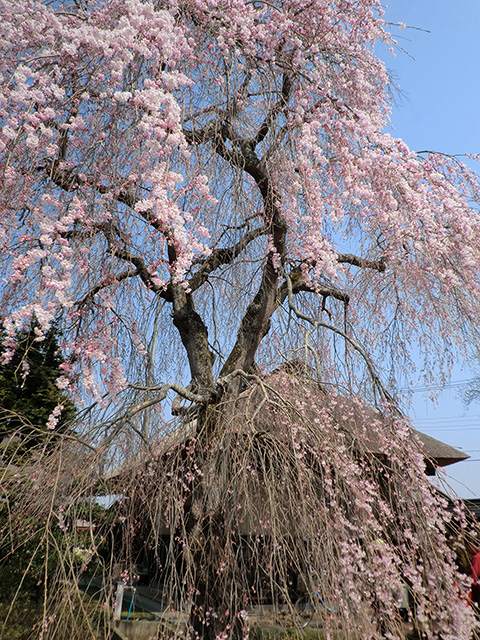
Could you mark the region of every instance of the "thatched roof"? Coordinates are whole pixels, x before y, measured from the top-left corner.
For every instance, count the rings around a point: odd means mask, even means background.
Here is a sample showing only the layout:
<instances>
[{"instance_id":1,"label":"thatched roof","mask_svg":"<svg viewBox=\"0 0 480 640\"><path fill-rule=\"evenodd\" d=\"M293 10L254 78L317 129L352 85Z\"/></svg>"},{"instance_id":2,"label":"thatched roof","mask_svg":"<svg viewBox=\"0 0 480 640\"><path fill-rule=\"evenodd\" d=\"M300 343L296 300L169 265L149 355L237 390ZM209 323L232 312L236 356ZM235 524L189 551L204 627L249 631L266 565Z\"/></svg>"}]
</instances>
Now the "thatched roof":
<instances>
[{"instance_id":1,"label":"thatched roof","mask_svg":"<svg viewBox=\"0 0 480 640\"><path fill-rule=\"evenodd\" d=\"M424 446L424 451L427 458L427 474L432 475L435 469L431 468L431 464L437 467L443 467L468 459L470 456L445 443L423 433L419 431L414 431Z\"/></svg>"},{"instance_id":2,"label":"thatched roof","mask_svg":"<svg viewBox=\"0 0 480 640\"><path fill-rule=\"evenodd\" d=\"M349 439L350 444L380 459L388 455L389 442L394 435L395 424L393 418L354 399L327 392L310 377L292 374L284 370L278 370L248 387L231 405L225 413L230 414L228 429L237 434L251 430L268 432L277 429L281 421L290 412L302 416L320 431L323 427L321 416L328 416L338 432ZM427 475L434 475L436 467L444 467L466 459L468 455L443 442L407 426L410 432L412 446L419 442L425 462ZM186 442L195 435L197 424L195 420L182 422L162 438L155 448L154 456L158 458ZM114 468L104 475L104 480L112 481L143 462L145 456L138 456ZM277 409L284 404L280 400L286 401L286 411Z\"/></svg>"},{"instance_id":3,"label":"thatched roof","mask_svg":"<svg viewBox=\"0 0 480 640\"><path fill-rule=\"evenodd\" d=\"M351 442L357 442L363 450L377 457L383 457L388 453L390 440L395 436L397 424L388 411L382 412L363 403L357 398L348 397L327 391L308 375L300 371L298 375L291 375L292 368L286 367L270 374L264 380L267 394L278 394L278 397L291 399L295 411L301 411L314 425L318 416L326 412L331 416L339 431L351 437ZM412 438L411 442L419 441L425 461L427 475L434 475L436 467L444 467L469 458L468 455L443 442L421 432L408 425ZM260 404L266 393L257 385L253 392L247 389L236 404L239 416L238 405L247 404L254 408ZM275 415L270 408L258 413L254 420L256 428L270 429L275 422ZM321 421L317 428L322 429ZM253 413L251 409L245 413Z\"/></svg>"}]
</instances>

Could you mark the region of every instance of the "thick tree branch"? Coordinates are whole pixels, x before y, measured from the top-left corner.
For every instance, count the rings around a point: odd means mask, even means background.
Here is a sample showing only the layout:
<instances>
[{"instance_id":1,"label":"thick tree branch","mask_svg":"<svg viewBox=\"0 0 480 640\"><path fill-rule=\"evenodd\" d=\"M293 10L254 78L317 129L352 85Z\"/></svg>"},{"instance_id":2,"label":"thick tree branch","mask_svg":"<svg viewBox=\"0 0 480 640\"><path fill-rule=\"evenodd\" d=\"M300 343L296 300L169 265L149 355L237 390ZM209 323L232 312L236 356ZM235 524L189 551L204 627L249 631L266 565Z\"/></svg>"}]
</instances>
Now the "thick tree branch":
<instances>
[{"instance_id":1,"label":"thick tree branch","mask_svg":"<svg viewBox=\"0 0 480 640\"><path fill-rule=\"evenodd\" d=\"M211 392L213 388L213 367L214 357L209 347L208 338L208 330L200 315L195 311L192 293L186 293L182 283L171 283L173 306L173 322L179 333L187 354L192 380L201 393Z\"/></svg>"},{"instance_id":2,"label":"thick tree branch","mask_svg":"<svg viewBox=\"0 0 480 640\"><path fill-rule=\"evenodd\" d=\"M156 396L157 401L163 400L169 390L173 390L179 396L191 402L198 403L203 403L208 401L208 396L203 396L193 392L189 387L185 388L175 383L166 383L162 385L154 385L150 386L146 385L130 384L129 387L136 390L148 392L149 393L156 392L160 395Z\"/></svg>"},{"instance_id":3,"label":"thick tree branch","mask_svg":"<svg viewBox=\"0 0 480 640\"><path fill-rule=\"evenodd\" d=\"M189 130L184 128L183 130L183 134L186 140L190 144L204 144L214 138L218 135L222 125L218 120L213 120L203 127L199 129L193 129Z\"/></svg>"},{"instance_id":4,"label":"thick tree branch","mask_svg":"<svg viewBox=\"0 0 480 640\"><path fill-rule=\"evenodd\" d=\"M61 163L57 160L47 163L45 169L49 177L57 186L66 191L71 191L79 188L83 186L87 186L99 194L110 194L120 203L134 209L141 200L133 186L126 189L115 190L110 187L100 183L95 182L93 178L79 175L74 169L61 167ZM159 221L152 210L140 211L139 215L154 228L162 233L168 242L172 239L170 230L166 225Z\"/></svg>"},{"instance_id":5,"label":"thick tree branch","mask_svg":"<svg viewBox=\"0 0 480 640\"><path fill-rule=\"evenodd\" d=\"M335 287L322 285L311 285L306 283L303 271L300 265L293 268L288 275L291 285L293 295L302 291L319 294L325 299L328 297L332 297L346 304L349 304L349 294ZM387 260L383 257L378 260L370 260L356 256L352 254L339 254L336 260L340 263L346 263L360 268L376 270L383 273L386 269ZM287 280L279 287L278 298L280 305L284 302L288 295L288 281ZM310 262L308 266L311 268L315 267L316 262Z\"/></svg>"},{"instance_id":6,"label":"thick tree branch","mask_svg":"<svg viewBox=\"0 0 480 640\"><path fill-rule=\"evenodd\" d=\"M205 260L200 268L188 282L188 286L191 291L195 291L205 283L211 273L219 267L231 263L254 240L267 233L269 226L265 225L247 232L234 246L215 249ZM155 285L143 259L123 249L111 246L110 251L120 258L133 264L142 280L151 290L162 295L165 300L172 301L172 295L169 287L165 288ZM68 191L90 183L87 179L79 177L73 170L60 169L57 162L51 164L49 174L54 183L61 188ZM162 233L166 239L171 257L174 253L170 230L157 220L153 211L147 210L139 213L147 223ZM116 193L117 201L133 209L140 200L133 189L122 190ZM112 240L112 232L115 231L111 224L102 222L95 227L104 233L110 244ZM73 230L66 233L64 237L75 238L90 235L90 231ZM104 185L96 185L95 190L102 194L112 191ZM104 287L101 284L98 290ZM173 265L174 260L170 259Z\"/></svg>"},{"instance_id":7,"label":"thick tree branch","mask_svg":"<svg viewBox=\"0 0 480 640\"><path fill-rule=\"evenodd\" d=\"M383 273L386 269L387 259L383 256L378 260L370 260L356 256L352 254L339 254L337 257L337 261L340 263L344 263L361 268L373 269Z\"/></svg>"},{"instance_id":8,"label":"thick tree branch","mask_svg":"<svg viewBox=\"0 0 480 640\"><path fill-rule=\"evenodd\" d=\"M328 297L332 297L346 304L349 304L349 297L347 293L335 287L317 286L307 284L302 270L300 266L295 266L286 277L286 279L279 288L278 293L278 301L279 305L283 304L288 295L289 289L288 279L290 281L293 295L302 291L305 292L320 294L324 299Z\"/></svg>"},{"instance_id":9,"label":"thick tree branch","mask_svg":"<svg viewBox=\"0 0 480 640\"><path fill-rule=\"evenodd\" d=\"M255 297L249 305L241 321L236 342L220 374L224 376L236 369L248 371L254 361L255 354L261 341L269 329L271 317L277 307L277 292L280 273L285 258L287 226L276 204L277 194L269 179L267 169L254 152L253 143L237 138L231 127L225 127L222 133L222 138L216 141L216 151L232 165L242 169L252 177L256 183L264 202L264 219L269 228L273 248L268 255L263 269L261 282ZM228 136L236 149L232 150L228 149L225 143Z\"/></svg>"},{"instance_id":10,"label":"thick tree branch","mask_svg":"<svg viewBox=\"0 0 480 640\"><path fill-rule=\"evenodd\" d=\"M148 268L144 260L140 257L120 247L110 246L109 251L114 255L124 261L129 262L135 266L137 274L138 274L145 285L155 293L164 294L164 287L157 284L153 281L153 277Z\"/></svg>"},{"instance_id":11,"label":"thick tree branch","mask_svg":"<svg viewBox=\"0 0 480 640\"><path fill-rule=\"evenodd\" d=\"M93 185L93 180L80 176L72 169L62 169L58 159L47 166L48 174L51 180L59 187L66 191L70 191L86 185L101 194L114 193L117 201L133 209L140 200L134 188L126 189L115 192L107 186L100 184ZM169 289L155 284L146 264L142 258L126 250L115 245L115 237L121 238L121 232L110 222L102 222L94 227L103 233L107 241L110 252L117 257L134 265L136 269L135 273L130 272L121 279L138 274L146 286L153 291L160 294L166 300L171 301L171 293ZM172 248L170 230L156 218L153 211L147 210L139 213L147 223L164 235L168 246ZM89 235L92 232L84 232L80 230L73 230L66 233L64 237L75 238ZM86 295L92 298L106 283L100 283Z\"/></svg>"}]
</instances>

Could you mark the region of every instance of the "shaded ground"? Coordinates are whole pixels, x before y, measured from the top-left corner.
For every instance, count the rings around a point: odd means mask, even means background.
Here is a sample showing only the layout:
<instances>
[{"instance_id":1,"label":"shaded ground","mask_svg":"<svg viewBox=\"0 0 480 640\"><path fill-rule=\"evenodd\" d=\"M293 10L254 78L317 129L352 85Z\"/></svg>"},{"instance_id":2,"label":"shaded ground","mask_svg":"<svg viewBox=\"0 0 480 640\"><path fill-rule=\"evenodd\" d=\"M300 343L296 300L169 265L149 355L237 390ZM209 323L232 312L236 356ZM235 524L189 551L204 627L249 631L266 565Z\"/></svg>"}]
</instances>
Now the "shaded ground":
<instances>
[{"instance_id":1,"label":"shaded ground","mask_svg":"<svg viewBox=\"0 0 480 640\"><path fill-rule=\"evenodd\" d=\"M157 586L140 585L134 591L128 588L124 591L122 621L116 624L117 638L128 640L145 640L152 637L161 637L165 631L165 637L183 636L188 619L188 612L176 610L164 602L161 588ZM302 612L293 614L288 610L275 610L273 606L261 605L247 611L251 640L325 640L325 628L329 628L328 617L334 615L327 611L315 614L311 620L308 615L302 619ZM332 640L365 640L363 634L351 628L330 632L328 637ZM84 583L82 587L90 593L102 591L101 579L92 579L88 585ZM401 632L405 639L415 638L411 624L403 623ZM308 626L301 628L303 624L308 622Z\"/></svg>"}]
</instances>

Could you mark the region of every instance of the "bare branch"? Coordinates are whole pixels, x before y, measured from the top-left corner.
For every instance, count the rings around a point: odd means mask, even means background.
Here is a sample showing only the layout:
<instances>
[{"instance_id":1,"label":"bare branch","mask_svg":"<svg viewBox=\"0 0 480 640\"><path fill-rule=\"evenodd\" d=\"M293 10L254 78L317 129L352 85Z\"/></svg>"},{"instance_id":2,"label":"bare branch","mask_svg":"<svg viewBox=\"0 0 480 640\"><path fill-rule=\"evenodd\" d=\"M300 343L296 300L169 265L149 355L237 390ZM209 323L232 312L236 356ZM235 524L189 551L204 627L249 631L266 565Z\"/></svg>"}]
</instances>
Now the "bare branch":
<instances>
[{"instance_id":1,"label":"bare branch","mask_svg":"<svg viewBox=\"0 0 480 640\"><path fill-rule=\"evenodd\" d=\"M269 112L266 117L253 141L254 146L256 146L262 142L268 134L269 131L274 119L278 113L282 111L287 104L290 96L293 84L289 74L284 73L282 87L280 97L277 102Z\"/></svg>"},{"instance_id":2,"label":"bare branch","mask_svg":"<svg viewBox=\"0 0 480 640\"><path fill-rule=\"evenodd\" d=\"M186 399L198 405L206 405L211 399L211 394L213 394L213 387L210 391L210 394L205 395L194 393L185 388L180 385L173 383L165 383L167 384L156 386L129 385L130 388L156 394L149 398L130 407L126 410L115 415L102 425L99 425L100 429L103 426L114 427L111 433L102 441L102 448L106 450L115 439L129 421L138 414L153 406L159 404L165 400L169 391L172 390Z\"/></svg>"},{"instance_id":3,"label":"bare branch","mask_svg":"<svg viewBox=\"0 0 480 640\"><path fill-rule=\"evenodd\" d=\"M197 290L202 285L203 285L213 271L220 267L231 263L241 254L250 243L259 237L266 234L269 226L265 225L249 231L232 247L219 248L215 249L204 261L200 268L189 281L189 288L193 291Z\"/></svg>"},{"instance_id":4,"label":"bare branch","mask_svg":"<svg viewBox=\"0 0 480 640\"><path fill-rule=\"evenodd\" d=\"M82 307L92 302L95 296L103 289L107 287L113 283L111 282L120 282L128 278L133 277L139 274L138 269L127 269L118 274L112 276L106 279L99 283L94 287L89 290L82 298L75 303L77 307Z\"/></svg>"},{"instance_id":5,"label":"bare branch","mask_svg":"<svg viewBox=\"0 0 480 640\"><path fill-rule=\"evenodd\" d=\"M153 386L144 385L130 384L129 387L136 390L148 392L158 392L161 397L159 401L157 395L157 402L165 399L167 393L171 390L175 391L176 394L191 402L198 403L205 403L209 400L208 396L201 395L194 392L190 389L174 383L166 383L162 385L151 385Z\"/></svg>"}]
</instances>

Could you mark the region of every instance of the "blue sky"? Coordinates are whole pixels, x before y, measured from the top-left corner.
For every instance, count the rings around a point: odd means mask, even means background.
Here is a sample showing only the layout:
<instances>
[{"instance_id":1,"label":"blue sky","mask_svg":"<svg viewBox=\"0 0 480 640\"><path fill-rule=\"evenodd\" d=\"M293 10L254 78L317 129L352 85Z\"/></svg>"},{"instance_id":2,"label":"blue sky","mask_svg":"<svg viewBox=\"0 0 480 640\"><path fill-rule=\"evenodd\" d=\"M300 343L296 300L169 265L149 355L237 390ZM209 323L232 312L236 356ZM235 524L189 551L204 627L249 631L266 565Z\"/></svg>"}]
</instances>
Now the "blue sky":
<instances>
[{"instance_id":1,"label":"blue sky","mask_svg":"<svg viewBox=\"0 0 480 640\"><path fill-rule=\"evenodd\" d=\"M400 89L392 115L395 136L401 137L414 150L434 150L451 154L480 153L480 0L385 0L387 21L404 23L409 27L401 30L391 27L402 50L398 49L394 58L385 51L379 52ZM462 385L474 375L473 369L463 368L460 364L453 372L451 385L440 394L437 403L428 400L420 387L415 391L409 412L417 428L468 453L472 459L446 468L446 477L454 490L462 497L480 497L480 401L466 408L460 396ZM479 173L480 165L469 163Z\"/></svg>"}]
</instances>

